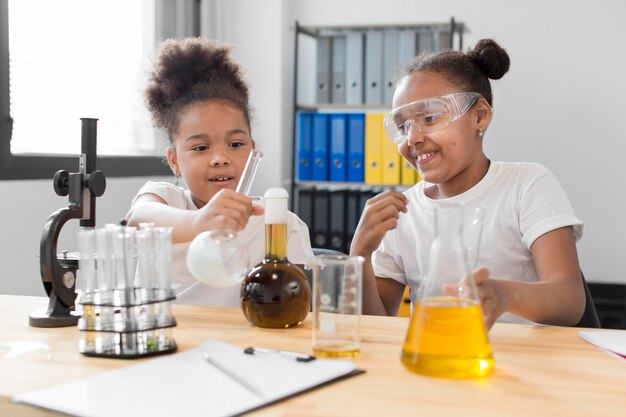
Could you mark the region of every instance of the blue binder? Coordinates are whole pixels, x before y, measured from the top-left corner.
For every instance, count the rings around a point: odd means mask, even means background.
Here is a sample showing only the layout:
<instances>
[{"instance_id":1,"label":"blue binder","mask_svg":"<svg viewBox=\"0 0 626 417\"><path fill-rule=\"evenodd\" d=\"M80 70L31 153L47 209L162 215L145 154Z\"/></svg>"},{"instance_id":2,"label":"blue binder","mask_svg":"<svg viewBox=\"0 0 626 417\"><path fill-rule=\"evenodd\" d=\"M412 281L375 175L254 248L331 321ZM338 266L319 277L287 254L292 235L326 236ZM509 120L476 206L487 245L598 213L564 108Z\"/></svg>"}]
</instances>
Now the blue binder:
<instances>
[{"instance_id":1,"label":"blue binder","mask_svg":"<svg viewBox=\"0 0 626 417\"><path fill-rule=\"evenodd\" d=\"M312 148L312 113L299 112L297 118L297 155L298 159L297 172L297 178L301 181L310 181L312 178Z\"/></svg>"},{"instance_id":2,"label":"blue binder","mask_svg":"<svg viewBox=\"0 0 626 417\"><path fill-rule=\"evenodd\" d=\"M348 115L347 119L348 124L347 133L347 181L352 182L364 182L364 142L365 115L363 114L353 113Z\"/></svg>"},{"instance_id":3,"label":"blue binder","mask_svg":"<svg viewBox=\"0 0 626 417\"><path fill-rule=\"evenodd\" d=\"M312 159L313 163L312 170L312 181L328 181L329 175L328 171L329 151L329 121L328 114L318 113L313 114L312 127Z\"/></svg>"},{"instance_id":4,"label":"blue binder","mask_svg":"<svg viewBox=\"0 0 626 417\"><path fill-rule=\"evenodd\" d=\"M330 181L338 181L343 182L347 180L346 157L347 128L346 124L347 120L346 114L340 113L330 114L330 165L329 167Z\"/></svg>"}]
</instances>

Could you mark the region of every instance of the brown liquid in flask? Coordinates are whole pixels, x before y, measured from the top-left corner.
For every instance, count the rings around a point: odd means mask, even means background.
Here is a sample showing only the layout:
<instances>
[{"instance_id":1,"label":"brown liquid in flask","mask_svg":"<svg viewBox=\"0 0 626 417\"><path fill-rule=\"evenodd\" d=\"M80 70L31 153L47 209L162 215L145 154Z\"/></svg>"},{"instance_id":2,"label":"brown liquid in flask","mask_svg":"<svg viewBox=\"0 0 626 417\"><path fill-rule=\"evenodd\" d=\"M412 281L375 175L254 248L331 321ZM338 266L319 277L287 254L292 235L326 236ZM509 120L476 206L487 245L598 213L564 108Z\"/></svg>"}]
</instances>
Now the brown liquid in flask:
<instances>
[{"instance_id":1,"label":"brown liquid in flask","mask_svg":"<svg viewBox=\"0 0 626 417\"><path fill-rule=\"evenodd\" d=\"M241 307L246 318L255 326L269 328L287 328L297 326L305 319L310 310L311 290L308 280L302 270L297 266L289 262L287 258L287 192L283 189L269 189L265 196L266 208L265 217L266 221L265 230L266 255L262 262L255 266L247 275L242 284L241 291Z\"/></svg>"}]
</instances>

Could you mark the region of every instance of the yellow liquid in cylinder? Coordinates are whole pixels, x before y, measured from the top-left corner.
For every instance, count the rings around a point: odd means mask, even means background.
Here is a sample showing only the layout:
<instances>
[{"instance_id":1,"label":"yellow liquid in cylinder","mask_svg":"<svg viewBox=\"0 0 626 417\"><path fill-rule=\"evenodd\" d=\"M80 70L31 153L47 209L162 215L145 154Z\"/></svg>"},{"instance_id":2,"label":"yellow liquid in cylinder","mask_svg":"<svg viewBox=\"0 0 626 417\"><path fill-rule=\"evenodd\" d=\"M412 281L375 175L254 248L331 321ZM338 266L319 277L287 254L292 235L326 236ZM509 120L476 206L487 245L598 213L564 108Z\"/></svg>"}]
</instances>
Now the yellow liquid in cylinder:
<instances>
[{"instance_id":1,"label":"yellow liquid in cylinder","mask_svg":"<svg viewBox=\"0 0 626 417\"><path fill-rule=\"evenodd\" d=\"M402 363L411 371L425 375L450 378L472 378L485 376L491 372L494 366L494 361L483 321L480 305L465 299L446 297L435 297L424 300L415 305L401 357Z\"/></svg>"}]
</instances>

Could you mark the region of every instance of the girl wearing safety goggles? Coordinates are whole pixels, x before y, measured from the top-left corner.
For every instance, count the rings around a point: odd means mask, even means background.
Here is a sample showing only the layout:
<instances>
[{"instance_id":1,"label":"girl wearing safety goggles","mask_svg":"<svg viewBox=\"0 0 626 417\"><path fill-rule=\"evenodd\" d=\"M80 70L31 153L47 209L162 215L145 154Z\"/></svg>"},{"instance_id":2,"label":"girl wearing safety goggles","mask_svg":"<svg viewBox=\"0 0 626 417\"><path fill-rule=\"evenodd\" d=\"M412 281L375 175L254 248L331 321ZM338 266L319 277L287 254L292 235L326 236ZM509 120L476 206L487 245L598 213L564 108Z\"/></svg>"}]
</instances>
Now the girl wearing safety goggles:
<instances>
[{"instance_id":1,"label":"girl wearing safety goggles","mask_svg":"<svg viewBox=\"0 0 626 417\"><path fill-rule=\"evenodd\" d=\"M444 51L433 55L419 56L409 63L396 85L392 111L383 119L388 137L397 144L400 154L419 171L423 180L405 192L387 191L369 200L355 233L350 253L366 257L364 272L364 312L368 314L396 315L406 284L415 293L423 276L432 239L434 205L442 202L463 203L466 208L481 207L484 212L482 239L474 276L486 325L490 329L495 321L575 325L584 312L585 296L575 243L582 235L582 222L576 216L561 186L549 170L536 163L491 161L484 153L483 140L492 118L492 94L489 79L500 79L509 69L509 56L495 41L484 39L468 52Z\"/></svg>"}]
</instances>

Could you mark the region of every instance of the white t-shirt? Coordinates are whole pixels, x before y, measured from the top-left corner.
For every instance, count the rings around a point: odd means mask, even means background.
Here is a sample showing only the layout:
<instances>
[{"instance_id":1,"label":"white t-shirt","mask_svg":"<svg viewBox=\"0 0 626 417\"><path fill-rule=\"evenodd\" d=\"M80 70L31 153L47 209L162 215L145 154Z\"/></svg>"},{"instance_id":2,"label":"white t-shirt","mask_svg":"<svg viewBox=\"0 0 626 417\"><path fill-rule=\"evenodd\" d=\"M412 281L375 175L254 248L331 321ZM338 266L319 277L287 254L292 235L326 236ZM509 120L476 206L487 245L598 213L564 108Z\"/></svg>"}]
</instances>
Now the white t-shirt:
<instances>
[{"instance_id":1,"label":"white t-shirt","mask_svg":"<svg viewBox=\"0 0 626 417\"><path fill-rule=\"evenodd\" d=\"M484 221L476 267L488 267L491 278L509 279L528 282L539 281L530 250L532 243L541 235L563 226L572 226L576 240L582 236L583 222L576 217L568 199L554 175L546 168L536 163L492 162L485 177L471 189L457 196L440 200L432 200L423 193L427 185L422 181L403 193L409 200L408 213L400 215L397 227L387 232L380 246L371 258L376 277L389 278L410 286L413 294L418 287L427 267L430 246L434 235L434 215L435 205L441 203L463 203L466 209L477 207L484 209ZM506 313L497 321L506 322L530 322L512 314Z\"/></svg>"},{"instance_id":2,"label":"white t-shirt","mask_svg":"<svg viewBox=\"0 0 626 417\"><path fill-rule=\"evenodd\" d=\"M240 285L226 288L211 287L195 279L188 269L186 263L186 256L190 242L173 244L172 275L172 282L177 295L176 303L198 305L239 307ZM298 264L304 264L313 257L309 236L308 228L305 223L294 214L289 212L287 227L288 234L287 245L287 256L291 263ZM190 191L170 183L148 181L138 192L131 203L134 205L138 197L144 194L155 194L164 200L169 206L181 209L192 210L198 210L191 197ZM265 255L265 233L264 216L251 216L245 228L237 234L247 248L249 257L249 267L253 267L262 261Z\"/></svg>"}]
</instances>

